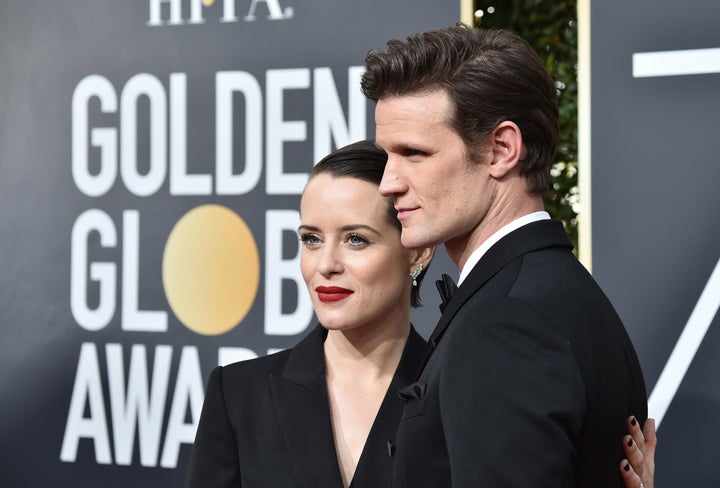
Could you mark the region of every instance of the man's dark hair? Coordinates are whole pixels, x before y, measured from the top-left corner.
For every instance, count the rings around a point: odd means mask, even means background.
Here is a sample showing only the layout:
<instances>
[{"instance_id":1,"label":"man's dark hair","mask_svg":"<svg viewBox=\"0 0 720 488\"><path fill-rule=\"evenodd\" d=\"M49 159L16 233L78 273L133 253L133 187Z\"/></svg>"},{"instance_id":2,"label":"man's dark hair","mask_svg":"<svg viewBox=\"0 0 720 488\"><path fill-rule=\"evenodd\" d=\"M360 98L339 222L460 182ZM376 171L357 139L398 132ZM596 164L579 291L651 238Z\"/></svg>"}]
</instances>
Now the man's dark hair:
<instances>
[{"instance_id":1,"label":"man's dark hair","mask_svg":"<svg viewBox=\"0 0 720 488\"><path fill-rule=\"evenodd\" d=\"M441 89L448 94L452 109L447 122L462 138L471 156L483 145L491 131L502 121L513 121L520 129L527 155L521 162L521 172L526 178L530 192L543 194L548 189L551 167L558 140L557 92L554 83L534 49L515 33L507 30L473 28L460 24L452 27L411 35L405 40L390 40L386 50L370 50L365 61L366 70L362 79L362 91L369 98L376 101L395 96L400 96Z\"/></svg>"}]
</instances>

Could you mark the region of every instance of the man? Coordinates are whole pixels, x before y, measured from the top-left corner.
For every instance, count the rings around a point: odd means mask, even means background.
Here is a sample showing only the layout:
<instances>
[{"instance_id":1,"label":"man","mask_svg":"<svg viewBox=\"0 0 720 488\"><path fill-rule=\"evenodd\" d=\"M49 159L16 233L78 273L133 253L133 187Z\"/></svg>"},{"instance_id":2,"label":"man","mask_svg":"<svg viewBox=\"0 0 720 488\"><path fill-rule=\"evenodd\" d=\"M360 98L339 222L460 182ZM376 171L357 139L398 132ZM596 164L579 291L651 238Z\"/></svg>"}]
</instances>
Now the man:
<instances>
[{"instance_id":1,"label":"man","mask_svg":"<svg viewBox=\"0 0 720 488\"><path fill-rule=\"evenodd\" d=\"M621 321L602 291L574 256L562 225L544 212L542 196L548 186L550 169L558 138L556 87L533 49L514 33L457 26L388 42L388 49L368 53L362 91L376 103L376 141L389 154L380 192L393 199L402 227L402 244L411 248L443 244L460 271L459 288L446 306L431 340L432 351L417 382L400 392L406 403L395 446L394 487L621 487L617 466L623 454L617 440L623 436L624 419L633 412L642 423L647 415L646 390L637 357Z\"/></svg>"}]
</instances>

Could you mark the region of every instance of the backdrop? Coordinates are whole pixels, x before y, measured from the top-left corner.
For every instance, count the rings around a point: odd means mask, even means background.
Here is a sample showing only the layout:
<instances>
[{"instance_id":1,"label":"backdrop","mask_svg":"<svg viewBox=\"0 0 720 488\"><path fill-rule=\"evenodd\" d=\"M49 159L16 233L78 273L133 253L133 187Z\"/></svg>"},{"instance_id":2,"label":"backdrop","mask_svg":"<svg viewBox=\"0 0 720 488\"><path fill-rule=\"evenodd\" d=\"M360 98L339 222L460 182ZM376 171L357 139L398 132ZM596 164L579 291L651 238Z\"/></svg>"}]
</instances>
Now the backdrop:
<instances>
[{"instance_id":1,"label":"backdrop","mask_svg":"<svg viewBox=\"0 0 720 488\"><path fill-rule=\"evenodd\" d=\"M202 403L205 383L212 366L293 346L315 322L298 268L298 199L312 164L335 147L373 135L372 107L358 87L365 52L393 37L456 23L460 17L459 0L346 1L248 0L67 0L60 2L29 0L0 4L0 325L0 486L181 486ZM436 306L416 319L425 332L437 318Z\"/></svg>"},{"instance_id":2,"label":"backdrop","mask_svg":"<svg viewBox=\"0 0 720 488\"><path fill-rule=\"evenodd\" d=\"M658 419L660 444L657 454L657 486L720 487L716 445L720 432L720 390L718 386L720 339L720 227L717 213L720 209L718 139L720 124L720 32L715 24L720 15L720 3L713 0L690 0L680 3L665 0L591 1L592 173L592 271L621 314L638 351L648 387L650 414Z\"/></svg>"}]
</instances>

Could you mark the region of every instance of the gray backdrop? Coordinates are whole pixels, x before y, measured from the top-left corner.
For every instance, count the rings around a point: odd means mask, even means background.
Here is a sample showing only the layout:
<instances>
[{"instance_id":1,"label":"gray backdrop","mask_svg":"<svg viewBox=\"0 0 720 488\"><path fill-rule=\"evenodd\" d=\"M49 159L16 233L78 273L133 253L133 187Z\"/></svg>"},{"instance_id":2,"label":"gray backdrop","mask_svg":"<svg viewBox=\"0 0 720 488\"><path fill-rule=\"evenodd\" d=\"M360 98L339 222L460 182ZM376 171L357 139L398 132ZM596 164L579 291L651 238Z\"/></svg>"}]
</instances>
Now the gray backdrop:
<instances>
[{"instance_id":1,"label":"gray backdrop","mask_svg":"<svg viewBox=\"0 0 720 488\"><path fill-rule=\"evenodd\" d=\"M191 0L117 2L80 0L52 2L30 0L0 4L0 445L2 486L165 486L181 484L204 381L212 366L224 359L247 357L294 345L312 324L294 269L298 243L290 229L303 173L328 149L372 134L372 106L364 102L359 110L352 83L366 51L392 37L456 22L459 17L458 1L326 2L267 1ZM720 228L716 225L718 166L714 149L718 124L716 52L700 51L699 70L672 57L637 56L633 75L633 54L720 47L716 26L720 6L710 0L618 2L591 3L592 49L593 272L619 310L636 345L652 396L650 413L661 418L657 481L662 485L717 486L713 440L718 436L717 349L718 274L713 275L720 256ZM185 214L208 204L222 205L246 223L259 252L259 276L244 292L255 299L236 327L217 335L198 334L180 322L165 293L162 264L169 237ZM438 317L431 278L425 286L426 306L413 320L426 335ZM451 268L444 255L431 267L430 276ZM230 155L231 176L220 177L221 159Z\"/></svg>"},{"instance_id":2,"label":"gray backdrop","mask_svg":"<svg viewBox=\"0 0 720 488\"><path fill-rule=\"evenodd\" d=\"M720 4L712 0L690 0L680 3L667 0L591 1L592 137L592 272L611 298L625 322L639 354L648 387L650 414L660 419L657 459L657 486L719 487L716 440L720 434L720 393L717 373L720 368L720 318L717 313L720 302L720 227L717 214L720 209L718 139L720 124L720 65L718 61Z\"/></svg>"},{"instance_id":3,"label":"gray backdrop","mask_svg":"<svg viewBox=\"0 0 720 488\"><path fill-rule=\"evenodd\" d=\"M361 95L356 80L366 52L391 38L459 21L459 0L366 1L228 0L77 0L55 1L30 0L0 3L0 426L0 486L178 486L182 483L207 376L215 364L292 346L315 322L297 272L298 239L293 232L299 192L313 162L336 146L373 135L372 107ZM177 317L198 308L193 296L173 307L166 293L165 271L198 277L197 295L213 284L204 269L188 269L180 257L163 269L167 249L186 250L192 238L206 238L197 223L170 247L170 236L188 212L200 209L229 214L235 229L250 229L240 240L250 246L233 269L260 268L255 280L246 273L235 284L251 304L248 310L234 311L240 323L217 335L197 334ZM425 334L437 317L436 300L430 298L426 313L415 318ZM204 324L218 333L219 323Z\"/></svg>"}]
</instances>

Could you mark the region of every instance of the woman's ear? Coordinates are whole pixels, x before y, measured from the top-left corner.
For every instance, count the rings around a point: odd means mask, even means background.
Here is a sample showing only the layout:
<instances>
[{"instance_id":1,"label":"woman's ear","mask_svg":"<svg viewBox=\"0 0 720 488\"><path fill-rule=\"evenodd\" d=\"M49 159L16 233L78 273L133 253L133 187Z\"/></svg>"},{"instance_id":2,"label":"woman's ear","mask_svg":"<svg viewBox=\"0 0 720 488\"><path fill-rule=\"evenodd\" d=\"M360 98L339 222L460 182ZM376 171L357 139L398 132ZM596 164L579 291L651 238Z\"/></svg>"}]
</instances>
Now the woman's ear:
<instances>
[{"instance_id":1,"label":"woman's ear","mask_svg":"<svg viewBox=\"0 0 720 488\"><path fill-rule=\"evenodd\" d=\"M502 178L518 166L518 164L525 156L525 149L523 145L522 136L520 129L514 122L508 121L503 121L495 127L489 138L490 145L492 152L492 159L490 165L490 175L497 179Z\"/></svg>"},{"instance_id":2,"label":"woman's ear","mask_svg":"<svg viewBox=\"0 0 720 488\"><path fill-rule=\"evenodd\" d=\"M432 246L430 247L426 247L414 249L411 250L411 261L410 263L411 267L411 271L415 269L418 265L422 265L422 269L427 269L434 255L437 246Z\"/></svg>"}]
</instances>

